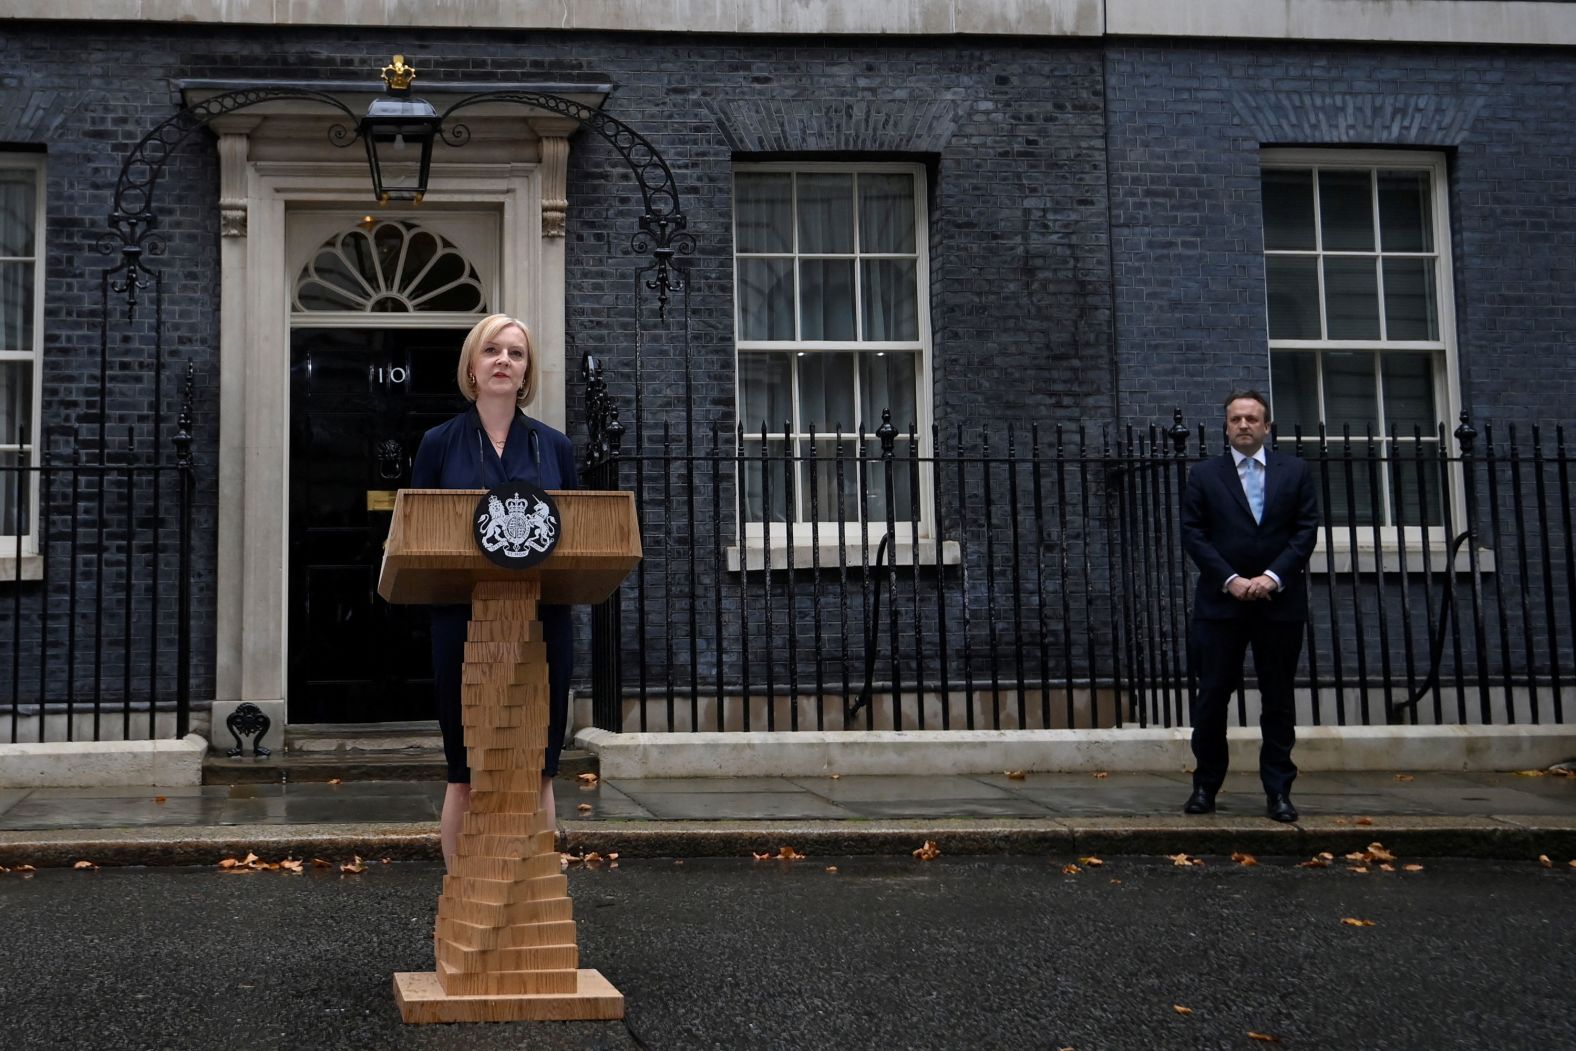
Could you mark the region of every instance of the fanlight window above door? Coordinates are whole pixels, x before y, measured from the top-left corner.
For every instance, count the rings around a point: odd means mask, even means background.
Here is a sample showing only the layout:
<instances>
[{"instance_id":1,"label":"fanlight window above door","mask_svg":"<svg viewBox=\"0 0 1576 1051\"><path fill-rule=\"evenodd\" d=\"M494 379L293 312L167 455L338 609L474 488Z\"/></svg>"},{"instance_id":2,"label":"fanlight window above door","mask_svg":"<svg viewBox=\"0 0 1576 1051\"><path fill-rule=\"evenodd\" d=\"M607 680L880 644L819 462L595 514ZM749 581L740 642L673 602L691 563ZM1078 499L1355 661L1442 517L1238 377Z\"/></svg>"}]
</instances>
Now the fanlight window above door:
<instances>
[{"instance_id":1,"label":"fanlight window above door","mask_svg":"<svg viewBox=\"0 0 1576 1051\"><path fill-rule=\"evenodd\" d=\"M394 220L358 224L323 241L297 277L292 297L296 312L356 312L379 313L450 312L484 314L488 312L483 284L475 266L447 239L414 223Z\"/></svg>"}]
</instances>

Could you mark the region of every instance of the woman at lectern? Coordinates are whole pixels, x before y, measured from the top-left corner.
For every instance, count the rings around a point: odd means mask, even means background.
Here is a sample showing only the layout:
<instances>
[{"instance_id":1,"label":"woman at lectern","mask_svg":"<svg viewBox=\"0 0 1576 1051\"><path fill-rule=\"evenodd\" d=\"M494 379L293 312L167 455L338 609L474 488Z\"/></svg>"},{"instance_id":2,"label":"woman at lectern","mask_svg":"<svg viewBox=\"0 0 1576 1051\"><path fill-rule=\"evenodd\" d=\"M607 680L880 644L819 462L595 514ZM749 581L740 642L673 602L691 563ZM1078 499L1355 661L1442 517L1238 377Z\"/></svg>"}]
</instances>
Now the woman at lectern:
<instances>
[{"instance_id":1,"label":"woman at lectern","mask_svg":"<svg viewBox=\"0 0 1576 1051\"><path fill-rule=\"evenodd\" d=\"M457 383L461 394L473 404L454 418L425 433L412 464L412 488L488 489L512 481L525 481L544 489L572 489L578 486L572 443L563 432L525 415L522 408L536 392L539 372L529 331L522 322L503 314L492 314L473 327L464 340L458 360ZM447 786L441 820L441 843L446 862L452 866L462 821L470 802L470 777L461 724L461 678L469 605L433 607L431 636L434 685L447 766ZM555 813L552 782L566 729L568 694L573 658L572 624L569 607L544 605L539 608L549 670L550 720L541 784L541 803L549 815Z\"/></svg>"}]
</instances>

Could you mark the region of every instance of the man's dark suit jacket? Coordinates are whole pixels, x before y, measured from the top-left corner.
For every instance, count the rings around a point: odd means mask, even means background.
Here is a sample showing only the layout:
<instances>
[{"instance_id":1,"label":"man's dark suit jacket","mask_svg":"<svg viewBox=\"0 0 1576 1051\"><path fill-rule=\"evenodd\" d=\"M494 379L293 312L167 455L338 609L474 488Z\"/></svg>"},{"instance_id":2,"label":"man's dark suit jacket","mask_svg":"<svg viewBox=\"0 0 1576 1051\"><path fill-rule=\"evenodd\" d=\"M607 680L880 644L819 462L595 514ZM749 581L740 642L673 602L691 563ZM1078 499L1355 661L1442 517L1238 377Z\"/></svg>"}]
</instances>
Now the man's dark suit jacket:
<instances>
[{"instance_id":1,"label":"man's dark suit jacket","mask_svg":"<svg viewBox=\"0 0 1576 1051\"><path fill-rule=\"evenodd\" d=\"M1301 458L1265 449L1265 503L1261 522L1254 522L1231 451L1200 463L1191 471L1182 502L1181 524L1183 545L1200 571L1193 616L1197 619L1220 620L1252 617L1295 622L1307 619L1307 590L1304 570L1315 546L1319 517L1312 472ZM1222 590L1226 580L1234 573L1248 579L1268 570L1279 576L1282 586L1268 601L1239 601Z\"/></svg>"}]
</instances>

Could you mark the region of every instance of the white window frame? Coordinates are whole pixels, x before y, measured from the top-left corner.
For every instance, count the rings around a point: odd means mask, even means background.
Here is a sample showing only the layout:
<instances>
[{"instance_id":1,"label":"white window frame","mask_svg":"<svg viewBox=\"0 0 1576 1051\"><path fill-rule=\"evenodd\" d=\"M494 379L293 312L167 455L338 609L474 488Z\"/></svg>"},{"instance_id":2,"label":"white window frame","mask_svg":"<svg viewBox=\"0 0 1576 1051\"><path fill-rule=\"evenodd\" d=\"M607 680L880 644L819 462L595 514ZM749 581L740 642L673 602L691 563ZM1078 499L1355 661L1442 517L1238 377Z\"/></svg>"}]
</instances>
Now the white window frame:
<instances>
[{"instance_id":1,"label":"white window frame","mask_svg":"<svg viewBox=\"0 0 1576 1051\"><path fill-rule=\"evenodd\" d=\"M1446 426L1446 448L1453 441L1448 423L1460 413L1459 362L1453 296L1453 270L1448 202L1448 166L1444 153L1422 151L1331 148L1266 148L1260 151L1260 174L1273 169L1354 170L1413 170L1429 173L1433 253L1380 253L1400 257L1429 254L1436 260L1435 283L1438 338L1434 340L1349 340L1268 338L1267 356L1276 351L1312 350L1317 351L1423 352L1437 355L1434 398L1437 413ZM1332 526L1334 550L1321 557L1327 541L1322 522L1311 569L1335 572L1372 568L1373 527L1361 526L1355 552L1345 525ZM1408 555L1419 559L1424 528L1439 568L1444 568L1444 527L1413 525L1398 527L1392 524L1379 527L1379 541L1389 552L1405 545ZM1465 508L1459 469L1453 465L1449 473L1447 498L1453 523L1464 522ZM1319 247L1312 251L1260 249L1265 260L1275 256L1374 255L1370 253L1324 252L1318 215L1319 199L1315 192L1315 226ZM1323 330L1326 310L1322 266L1319 271L1319 308ZM1378 284L1381 335L1384 331L1382 267ZM1279 442L1292 445L1291 433L1280 433ZM1268 283L1266 274L1265 304L1268 335ZM1384 435L1383 419L1375 421L1378 435ZM1318 436L1304 434L1304 443ZM1410 443L1411 439L1399 435L1398 441ZM1276 402L1272 380L1270 398ZM1324 407L1322 392L1319 397L1321 413Z\"/></svg>"},{"instance_id":2,"label":"white window frame","mask_svg":"<svg viewBox=\"0 0 1576 1051\"><path fill-rule=\"evenodd\" d=\"M764 173L907 174L914 179L917 340L910 341L747 340L740 338L739 265L740 258L789 258L794 260L795 314L798 318L798 233L795 221L791 253L739 253L736 208L734 214L734 245L735 420L744 419L740 359L748 353L762 351L798 355L821 352L868 353L897 352L915 354L917 447L920 458L931 456L933 343L930 314L928 180L923 164L900 162L784 162L736 163L733 174ZM742 477L736 489L735 518L752 556L746 568L760 568L764 559L759 553L770 537L773 569L786 566L786 544L794 542L796 567L809 567L812 524L807 520L788 522L746 522ZM894 523L895 563L934 562L934 500L930 465L920 464L918 537L912 536L907 512ZM886 527L885 520L866 522L862 532L857 518L842 522L826 519L824 511L814 533L819 538L822 565L837 565L837 547L870 543L870 557ZM843 421L845 442L857 443L857 426L863 422L868 440L872 440L881 420ZM744 456L759 455L760 432L745 432ZM798 369L790 371L790 402L797 422ZM861 314L859 294L861 278L860 267L854 266L856 325ZM768 430L767 440L805 440L805 436ZM831 428L837 421L819 421L826 431L816 433L817 441L833 439ZM956 562L957 544L947 542L943 561ZM740 567L737 549L729 549L730 568ZM853 253L846 258L879 258L881 254ZM828 494L822 494L821 507L826 508ZM901 429L909 421L892 421Z\"/></svg>"},{"instance_id":3,"label":"white window frame","mask_svg":"<svg viewBox=\"0 0 1576 1051\"><path fill-rule=\"evenodd\" d=\"M0 151L0 169L32 171L35 182L35 199L33 253L29 261L33 267L33 319L31 348L0 349L0 361L29 363L31 367L30 415L31 423L27 446L19 447L11 435L0 435L0 452L26 454L26 463L37 467L40 444L45 280L42 268L46 258L46 156L41 153ZM28 500L31 516L29 532L21 536L22 580L39 580L37 560L38 548L38 476L31 475ZM16 579L17 535L0 531L0 584ZM20 256L7 256L6 261L25 260Z\"/></svg>"}]
</instances>

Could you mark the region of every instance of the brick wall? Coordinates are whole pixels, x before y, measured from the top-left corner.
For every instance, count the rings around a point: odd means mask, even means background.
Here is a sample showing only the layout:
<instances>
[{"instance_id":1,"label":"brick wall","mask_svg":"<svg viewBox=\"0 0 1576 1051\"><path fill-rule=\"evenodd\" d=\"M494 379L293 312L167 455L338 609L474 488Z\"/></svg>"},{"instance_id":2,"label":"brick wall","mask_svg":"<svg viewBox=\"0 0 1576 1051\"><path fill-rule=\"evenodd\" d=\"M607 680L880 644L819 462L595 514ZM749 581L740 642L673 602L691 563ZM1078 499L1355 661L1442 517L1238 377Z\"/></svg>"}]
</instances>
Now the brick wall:
<instances>
[{"instance_id":1,"label":"brick wall","mask_svg":"<svg viewBox=\"0 0 1576 1051\"><path fill-rule=\"evenodd\" d=\"M1260 146L1357 146L1441 150L1448 157L1459 371L1463 402L1478 420L1566 422L1576 390L1576 257L1568 250L1576 224L1576 72L1566 51L1524 49L1175 43L1156 41L1111 45L1108 54L1112 218L1123 416L1165 419L1178 404L1191 419L1214 419L1224 387L1268 384L1258 160Z\"/></svg>"}]
</instances>

